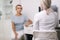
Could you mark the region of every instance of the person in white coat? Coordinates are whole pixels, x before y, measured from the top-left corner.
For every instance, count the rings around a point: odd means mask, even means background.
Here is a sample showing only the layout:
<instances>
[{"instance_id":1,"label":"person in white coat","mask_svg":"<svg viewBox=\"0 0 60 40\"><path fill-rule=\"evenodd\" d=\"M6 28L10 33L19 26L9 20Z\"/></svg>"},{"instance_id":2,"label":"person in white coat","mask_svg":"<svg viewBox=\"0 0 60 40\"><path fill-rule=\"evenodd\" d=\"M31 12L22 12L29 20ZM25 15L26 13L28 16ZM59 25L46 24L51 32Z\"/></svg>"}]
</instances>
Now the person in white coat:
<instances>
[{"instance_id":1,"label":"person in white coat","mask_svg":"<svg viewBox=\"0 0 60 40\"><path fill-rule=\"evenodd\" d=\"M41 0L40 2L42 11L38 13L36 13L36 15L34 17L33 28L33 32L34 40L58 40L57 36L57 32L56 32L55 28L58 22L58 17L56 12L51 9L51 0Z\"/></svg>"}]
</instances>

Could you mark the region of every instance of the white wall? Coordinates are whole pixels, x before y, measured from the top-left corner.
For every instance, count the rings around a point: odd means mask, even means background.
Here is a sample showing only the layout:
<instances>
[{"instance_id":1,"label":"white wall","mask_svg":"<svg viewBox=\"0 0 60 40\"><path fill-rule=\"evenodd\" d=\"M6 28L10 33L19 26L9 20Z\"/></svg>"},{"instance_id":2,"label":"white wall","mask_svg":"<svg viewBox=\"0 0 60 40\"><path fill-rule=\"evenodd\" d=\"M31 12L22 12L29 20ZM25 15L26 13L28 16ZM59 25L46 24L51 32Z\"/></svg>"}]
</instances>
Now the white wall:
<instances>
[{"instance_id":1,"label":"white wall","mask_svg":"<svg viewBox=\"0 0 60 40\"><path fill-rule=\"evenodd\" d=\"M10 29L10 23L9 25L10 21L8 20L4 20L3 16L4 17L5 17L4 13L5 15L4 9L4 5L7 4L3 2L5 1L8 2L5 0L0 0L0 12L1 10L3 15L2 16L3 19L0 20L0 40L10 40L11 39L10 36L11 32L10 34L11 30L10 32L11 27Z\"/></svg>"},{"instance_id":2,"label":"white wall","mask_svg":"<svg viewBox=\"0 0 60 40\"><path fill-rule=\"evenodd\" d=\"M3 0L0 0L0 10L2 11L3 4Z\"/></svg>"},{"instance_id":3,"label":"white wall","mask_svg":"<svg viewBox=\"0 0 60 40\"><path fill-rule=\"evenodd\" d=\"M21 0L21 4L23 5L23 13L27 15L29 18L33 20L33 18L34 14L38 12L38 8L40 3L39 1L41 0Z\"/></svg>"}]
</instances>

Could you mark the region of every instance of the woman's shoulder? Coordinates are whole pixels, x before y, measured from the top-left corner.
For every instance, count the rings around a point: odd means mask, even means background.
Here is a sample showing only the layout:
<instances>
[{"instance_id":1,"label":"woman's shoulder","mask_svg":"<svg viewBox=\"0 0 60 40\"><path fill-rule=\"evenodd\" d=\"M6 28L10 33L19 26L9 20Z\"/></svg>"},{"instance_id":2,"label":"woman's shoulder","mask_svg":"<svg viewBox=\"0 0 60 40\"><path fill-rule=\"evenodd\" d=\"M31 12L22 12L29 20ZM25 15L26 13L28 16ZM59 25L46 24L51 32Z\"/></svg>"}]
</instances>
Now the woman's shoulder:
<instances>
[{"instance_id":1,"label":"woman's shoulder","mask_svg":"<svg viewBox=\"0 0 60 40\"><path fill-rule=\"evenodd\" d=\"M39 19L40 17L40 12L39 12L34 15L34 19Z\"/></svg>"},{"instance_id":2,"label":"woman's shoulder","mask_svg":"<svg viewBox=\"0 0 60 40\"><path fill-rule=\"evenodd\" d=\"M26 14L22 14L22 17L27 18L27 15Z\"/></svg>"},{"instance_id":3,"label":"woman's shoulder","mask_svg":"<svg viewBox=\"0 0 60 40\"><path fill-rule=\"evenodd\" d=\"M42 11L37 13L34 15L38 17L43 15L43 13L44 15L46 11L44 10Z\"/></svg>"},{"instance_id":4,"label":"woman's shoulder","mask_svg":"<svg viewBox=\"0 0 60 40\"><path fill-rule=\"evenodd\" d=\"M21 15L24 17L26 17L26 15L24 14Z\"/></svg>"}]
</instances>

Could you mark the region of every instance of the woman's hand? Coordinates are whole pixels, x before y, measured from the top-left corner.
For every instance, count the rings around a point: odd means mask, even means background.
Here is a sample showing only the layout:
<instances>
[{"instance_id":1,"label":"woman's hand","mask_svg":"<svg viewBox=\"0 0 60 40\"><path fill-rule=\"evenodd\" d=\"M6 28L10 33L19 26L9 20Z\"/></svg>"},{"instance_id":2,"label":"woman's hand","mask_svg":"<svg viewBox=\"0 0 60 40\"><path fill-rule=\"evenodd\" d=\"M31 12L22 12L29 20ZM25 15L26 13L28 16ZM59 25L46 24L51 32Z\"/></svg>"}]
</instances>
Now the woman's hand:
<instances>
[{"instance_id":1,"label":"woman's hand","mask_svg":"<svg viewBox=\"0 0 60 40\"><path fill-rule=\"evenodd\" d=\"M31 24L28 22L24 24L26 25L25 26L27 27Z\"/></svg>"},{"instance_id":2,"label":"woman's hand","mask_svg":"<svg viewBox=\"0 0 60 40\"><path fill-rule=\"evenodd\" d=\"M31 24L33 23L31 22L33 21L29 20L25 23L26 28L27 27Z\"/></svg>"},{"instance_id":3,"label":"woman's hand","mask_svg":"<svg viewBox=\"0 0 60 40\"><path fill-rule=\"evenodd\" d=\"M25 25L27 28L30 24L30 22L26 22Z\"/></svg>"},{"instance_id":4,"label":"woman's hand","mask_svg":"<svg viewBox=\"0 0 60 40\"><path fill-rule=\"evenodd\" d=\"M15 33L15 40L18 40L18 33Z\"/></svg>"},{"instance_id":5,"label":"woman's hand","mask_svg":"<svg viewBox=\"0 0 60 40\"><path fill-rule=\"evenodd\" d=\"M27 22L25 25L27 28L29 26Z\"/></svg>"}]
</instances>

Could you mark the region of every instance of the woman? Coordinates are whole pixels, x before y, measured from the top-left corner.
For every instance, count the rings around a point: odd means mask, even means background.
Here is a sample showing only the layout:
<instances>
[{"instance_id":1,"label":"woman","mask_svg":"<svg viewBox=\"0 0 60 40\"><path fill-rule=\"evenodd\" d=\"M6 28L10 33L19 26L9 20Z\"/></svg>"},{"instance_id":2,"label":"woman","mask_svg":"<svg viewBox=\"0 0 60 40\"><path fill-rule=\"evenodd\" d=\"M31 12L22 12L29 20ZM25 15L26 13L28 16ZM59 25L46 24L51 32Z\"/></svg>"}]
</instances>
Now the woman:
<instances>
[{"instance_id":1,"label":"woman","mask_svg":"<svg viewBox=\"0 0 60 40\"><path fill-rule=\"evenodd\" d=\"M30 25L25 23L30 22L32 22L30 24L33 22L26 17L26 16L21 13L22 9L22 5L16 5L16 16L15 14L12 18L12 29L15 35L15 40L18 40L20 37L21 39L21 37L24 33L23 29L24 31L24 24L26 26Z\"/></svg>"},{"instance_id":2,"label":"woman","mask_svg":"<svg viewBox=\"0 0 60 40\"><path fill-rule=\"evenodd\" d=\"M57 21L58 16L57 18L57 13L53 11L50 7L51 7L51 0L41 0L41 4L40 2L42 11L38 13L34 16L34 20L33 25L34 31L33 35L34 33L34 39L37 40L58 40L57 35L55 28L58 22L57 23L58 19Z\"/></svg>"}]
</instances>

